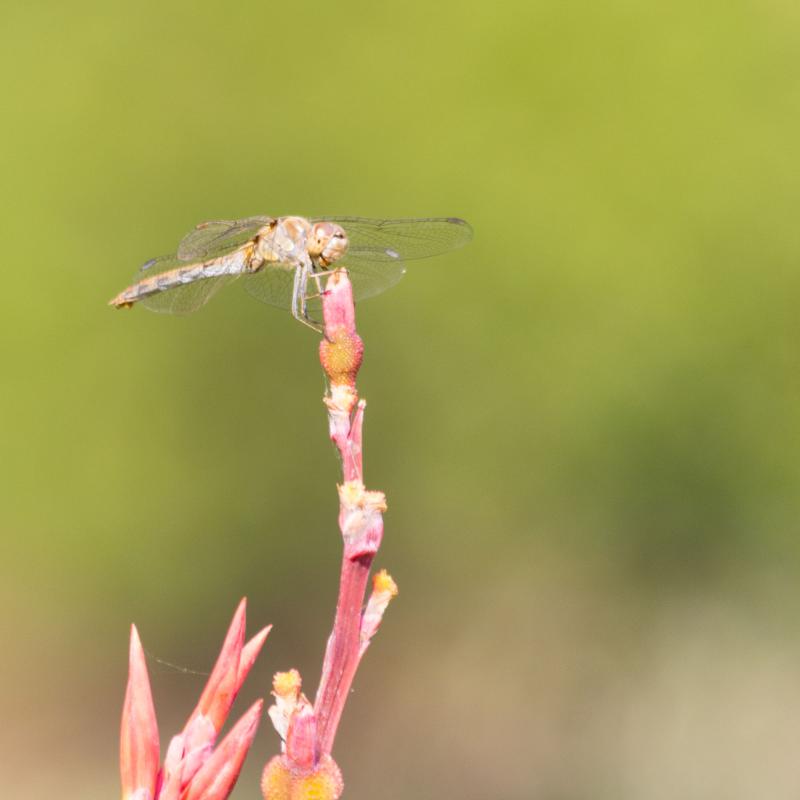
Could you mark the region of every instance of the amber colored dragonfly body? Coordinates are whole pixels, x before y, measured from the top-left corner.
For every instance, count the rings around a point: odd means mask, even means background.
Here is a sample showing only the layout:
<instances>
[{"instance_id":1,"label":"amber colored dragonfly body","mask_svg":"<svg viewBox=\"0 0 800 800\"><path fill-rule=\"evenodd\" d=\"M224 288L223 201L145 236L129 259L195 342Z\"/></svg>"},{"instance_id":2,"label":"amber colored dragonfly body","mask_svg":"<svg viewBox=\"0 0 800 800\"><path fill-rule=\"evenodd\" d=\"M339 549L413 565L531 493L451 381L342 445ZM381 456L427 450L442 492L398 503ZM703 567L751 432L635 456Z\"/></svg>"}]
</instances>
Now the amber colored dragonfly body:
<instances>
[{"instance_id":1,"label":"amber colored dragonfly body","mask_svg":"<svg viewBox=\"0 0 800 800\"><path fill-rule=\"evenodd\" d=\"M318 329L309 316L309 301L322 292L321 277L340 267L347 268L352 281L356 300L372 297L398 282L405 272L405 261L437 255L467 244L473 232L466 221L456 218L390 219L384 220L349 217L312 219L296 216L274 217L256 216L238 220L220 220L201 223L184 237L175 253L148 261L142 266L133 283L109 302L115 307L130 307L138 303L152 310L185 315L200 308L223 286L240 279L249 293L262 301L289 310L296 319Z\"/></svg>"}]
</instances>

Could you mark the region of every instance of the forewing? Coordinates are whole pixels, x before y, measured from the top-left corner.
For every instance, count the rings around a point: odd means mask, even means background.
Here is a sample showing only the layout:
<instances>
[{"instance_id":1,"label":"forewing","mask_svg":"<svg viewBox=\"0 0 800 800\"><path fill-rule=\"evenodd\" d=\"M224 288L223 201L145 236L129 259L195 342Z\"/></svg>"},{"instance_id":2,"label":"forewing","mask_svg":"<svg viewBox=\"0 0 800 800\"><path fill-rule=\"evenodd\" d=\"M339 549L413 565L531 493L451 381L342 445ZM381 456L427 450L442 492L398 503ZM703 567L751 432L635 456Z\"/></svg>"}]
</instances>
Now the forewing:
<instances>
[{"instance_id":1,"label":"forewing","mask_svg":"<svg viewBox=\"0 0 800 800\"><path fill-rule=\"evenodd\" d=\"M407 261L435 256L465 245L472 238L472 229L466 221L458 218L374 219L355 217L331 217L326 219L342 226L348 237L349 243L348 252L341 262L370 259L377 262Z\"/></svg>"},{"instance_id":2,"label":"forewing","mask_svg":"<svg viewBox=\"0 0 800 800\"><path fill-rule=\"evenodd\" d=\"M348 237L349 244L347 252L335 265L347 268L353 281L355 299L359 300L374 296L396 284L406 272L404 262L443 254L466 244L472 238L472 230L468 223L458 218L374 219L355 217L330 217L325 219L341 225Z\"/></svg>"},{"instance_id":3,"label":"forewing","mask_svg":"<svg viewBox=\"0 0 800 800\"><path fill-rule=\"evenodd\" d=\"M271 220L267 216L255 216L237 220L218 220L201 223L181 240L176 256L184 262L206 260L218 257L232 251L255 237L259 230Z\"/></svg>"}]
</instances>

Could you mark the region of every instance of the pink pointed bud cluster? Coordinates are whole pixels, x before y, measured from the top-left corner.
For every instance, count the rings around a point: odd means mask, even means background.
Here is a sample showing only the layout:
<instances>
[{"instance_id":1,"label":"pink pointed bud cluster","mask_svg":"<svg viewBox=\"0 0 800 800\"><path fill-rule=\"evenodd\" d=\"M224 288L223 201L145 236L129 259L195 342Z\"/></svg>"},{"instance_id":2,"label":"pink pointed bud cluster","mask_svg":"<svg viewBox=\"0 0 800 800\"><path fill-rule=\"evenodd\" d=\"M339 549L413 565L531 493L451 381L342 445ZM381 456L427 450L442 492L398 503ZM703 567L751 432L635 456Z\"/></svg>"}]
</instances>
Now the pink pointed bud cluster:
<instances>
[{"instance_id":1,"label":"pink pointed bud cluster","mask_svg":"<svg viewBox=\"0 0 800 800\"><path fill-rule=\"evenodd\" d=\"M282 739L282 754L271 759L264 769L261 786L265 800L338 800L343 790L343 783L340 770L330 755L318 753L316 716L311 704L301 691L301 678L296 670L275 674L273 682L273 694L275 701L268 711L274 726Z\"/></svg>"},{"instance_id":2,"label":"pink pointed bud cluster","mask_svg":"<svg viewBox=\"0 0 800 800\"><path fill-rule=\"evenodd\" d=\"M246 600L243 599L234 615L219 656L198 703L181 732L171 739L161 768L159 734L145 658L137 630L132 625L130 642L129 675L122 715L120 755L122 788L122 800L225 800L231 793L257 729L263 704L262 700L255 702L220 742L216 742L242 684L254 663L270 630L267 626L245 644Z\"/></svg>"}]
</instances>

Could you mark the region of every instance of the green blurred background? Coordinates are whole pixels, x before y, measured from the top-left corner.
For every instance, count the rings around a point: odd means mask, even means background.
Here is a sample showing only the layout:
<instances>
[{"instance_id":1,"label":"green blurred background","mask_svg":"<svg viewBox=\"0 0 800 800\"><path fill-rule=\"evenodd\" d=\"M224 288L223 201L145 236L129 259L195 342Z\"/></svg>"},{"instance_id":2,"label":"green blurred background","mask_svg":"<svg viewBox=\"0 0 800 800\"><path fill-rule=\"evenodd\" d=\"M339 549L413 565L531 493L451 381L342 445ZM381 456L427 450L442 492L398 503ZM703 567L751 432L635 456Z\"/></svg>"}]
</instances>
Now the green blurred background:
<instances>
[{"instance_id":1,"label":"green blurred background","mask_svg":"<svg viewBox=\"0 0 800 800\"><path fill-rule=\"evenodd\" d=\"M402 590L359 673L335 749L351 797L546 800L797 797L800 790L800 612L798 319L800 232L800 9L788 0L435 3L9 2L0 11L2 221L0 501L4 700L0 766L3 797L97 800L118 795L117 731L125 678L128 623L137 621L148 654L164 742L181 725L201 687L237 599L247 594L251 629L272 621L274 631L238 705L267 692L273 671L297 666L313 694L334 606L339 561L335 455L327 440L315 335L232 287L193 317L174 318L105 307L144 259L170 250L197 221L257 214L459 215L473 223L476 238L466 250L415 266L399 288L358 308L366 355L360 387L369 404L366 427L367 484L388 494L385 543L376 563L393 573ZM233 798L255 798L261 765L277 750L277 737L265 721Z\"/></svg>"}]
</instances>

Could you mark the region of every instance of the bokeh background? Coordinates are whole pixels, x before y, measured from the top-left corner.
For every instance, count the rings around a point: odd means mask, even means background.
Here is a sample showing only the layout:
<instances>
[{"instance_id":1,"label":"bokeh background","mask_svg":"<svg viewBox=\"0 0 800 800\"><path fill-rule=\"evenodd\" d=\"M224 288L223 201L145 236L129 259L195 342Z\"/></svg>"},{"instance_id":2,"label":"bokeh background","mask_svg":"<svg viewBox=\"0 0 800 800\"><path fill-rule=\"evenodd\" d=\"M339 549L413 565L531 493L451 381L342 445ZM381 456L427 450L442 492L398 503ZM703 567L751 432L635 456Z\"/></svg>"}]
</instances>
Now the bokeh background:
<instances>
[{"instance_id":1,"label":"bokeh background","mask_svg":"<svg viewBox=\"0 0 800 800\"><path fill-rule=\"evenodd\" d=\"M237 600L247 594L251 629L272 621L275 629L237 707L268 691L272 672L296 666L313 694L333 611L338 576L337 461L327 440L315 336L283 314L230 287L194 317L174 318L105 307L144 259L169 250L199 220L257 214L459 215L474 224L475 241L463 251L415 266L397 289L358 308L367 353L360 384L367 400L367 483L388 493L387 533L377 565L391 570L402 590L361 668L335 748L350 797L581 800L795 798L800 790L800 613L798 302L800 298L800 7L790 0L427 2L12 2L0 9L2 289L0 293L0 542L3 701L0 778L4 798L97 800L118 795L117 738L130 621L137 621L148 654L164 741L179 728L199 692ZM233 798L255 798L261 765L277 750L277 737L265 722Z\"/></svg>"}]
</instances>

